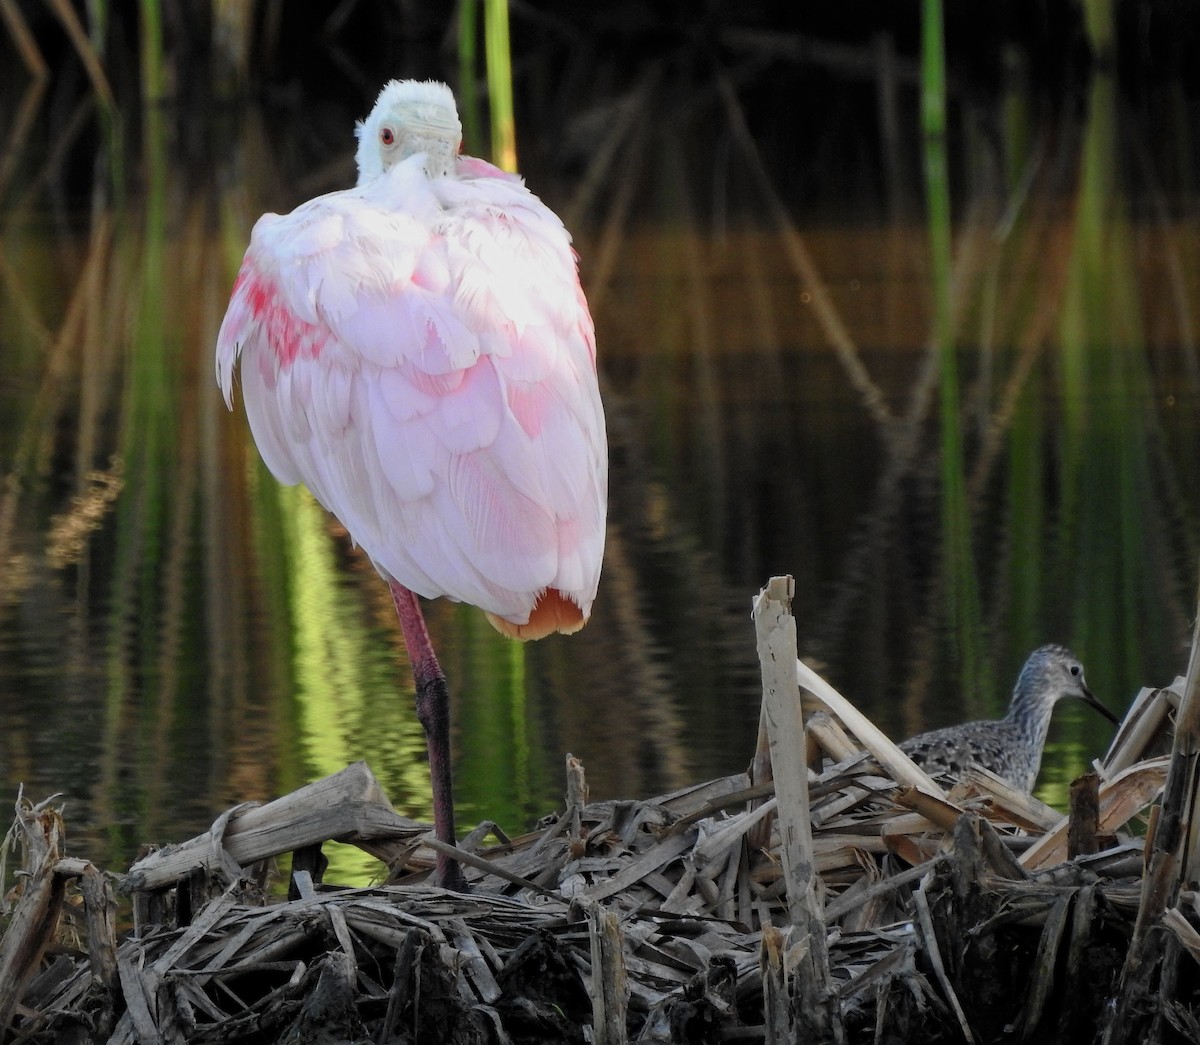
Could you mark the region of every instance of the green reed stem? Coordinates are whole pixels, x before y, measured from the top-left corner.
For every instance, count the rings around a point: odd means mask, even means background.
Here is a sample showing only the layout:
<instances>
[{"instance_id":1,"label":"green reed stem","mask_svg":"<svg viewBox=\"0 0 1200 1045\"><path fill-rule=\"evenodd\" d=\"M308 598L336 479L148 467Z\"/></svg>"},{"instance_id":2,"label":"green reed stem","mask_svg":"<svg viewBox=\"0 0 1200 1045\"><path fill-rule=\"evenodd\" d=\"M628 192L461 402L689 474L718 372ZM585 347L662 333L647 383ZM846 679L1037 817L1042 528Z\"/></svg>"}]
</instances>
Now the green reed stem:
<instances>
[{"instance_id":1,"label":"green reed stem","mask_svg":"<svg viewBox=\"0 0 1200 1045\"><path fill-rule=\"evenodd\" d=\"M484 0L485 47L492 134L492 161L504 170L516 172L517 166L508 8L508 0Z\"/></svg>"},{"instance_id":2,"label":"green reed stem","mask_svg":"<svg viewBox=\"0 0 1200 1045\"><path fill-rule=\"evenodd\" d=\"M157 101L163 99L165 92L163 49L163 35L162 12L157 0L142 0L140 7L142 95L144 101Z\"/></svg>"},{"instance_id":3,"label":"green reed stem","mask_svg":"<svg viewBox=\"0 0 1200 1045\"><path fill-rule=\"evenodd\" d=\"M946 95L942 0L922 0L922 79L921 110L933 301L933 334L940 370L939 393L943 545L948 604L949 632L958 647L963 679L970 692L983 682L982 672L979 598L970 535L959 406L959 390L952 315L952 230L946 143Z\"/></svg>"},{"instance_id":4,"label":"green reed stem","mask_svg":"<svg viewBox=\"0 0 1200 1045\"><path fill-rule=\"evenodd\" d=\"M463 129L463 140L464 152L478 156L484 148L479 96L477 88L479 9L479 0L460 0L458 12L458 38L459 80L457 98Z\"/></svg>"}]
</instances>

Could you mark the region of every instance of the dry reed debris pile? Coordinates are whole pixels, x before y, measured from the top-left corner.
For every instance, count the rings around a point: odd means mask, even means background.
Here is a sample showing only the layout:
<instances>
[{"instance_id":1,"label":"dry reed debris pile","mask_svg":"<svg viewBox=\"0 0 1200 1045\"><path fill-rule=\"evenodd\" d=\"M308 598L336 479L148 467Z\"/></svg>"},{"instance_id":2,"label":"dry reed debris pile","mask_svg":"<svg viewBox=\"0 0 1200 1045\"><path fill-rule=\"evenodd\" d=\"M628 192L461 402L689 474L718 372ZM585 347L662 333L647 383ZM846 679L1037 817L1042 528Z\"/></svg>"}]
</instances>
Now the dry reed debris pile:
<instances>
[{"instance_id":1,"label":"dry reed debris pile","mask_svg":"<svg viewBox=\"0 0 1200 1045\"><path fill-rule=\"evenodd\" d=\"M117 883L132 898L135 930L117 942L107 876L61 852L61 820L51 806L18 805L25 871L0 948L0 1037L4 1042L510 1042L739 1041L1028 1040L1058 1034L1077 1041L1155 1027L1163 1039L1197 1025L1195 962L1200 956L1194 892L1171 894L1150 935L1138 937L1148 846L1123 832L1149 808L1176 815L1162 795L1172 757L1149 754L1169 741L1170 718L1188 695L1184 681L1139 695L1095 776L1081 780L1070 819L978 772L945 795L825 682L795 659L784 590L757 607L765 690L762 739L751 770L646 801L589 802L582 765L567 756L567 806L533 832L511 839L489 824L467 839L469 895L449 893L426 884L434 856L426 827L396 815L365 763L266 804L231 809L203 836L146 854ZM322 884L321 845L331 839L357 844L389 865L389 884L357 890ZM1122 977L1122 963L1150 938L1183 950L1167 997L1160 981ZM273 857L293 854L289 899L269 898L264 884ZM1114 1032L1105 1015L1134 988L1126 1026ZM1164 970L1165 958L1151 949L1140 957Z\"/></svg>"}]
</instances>

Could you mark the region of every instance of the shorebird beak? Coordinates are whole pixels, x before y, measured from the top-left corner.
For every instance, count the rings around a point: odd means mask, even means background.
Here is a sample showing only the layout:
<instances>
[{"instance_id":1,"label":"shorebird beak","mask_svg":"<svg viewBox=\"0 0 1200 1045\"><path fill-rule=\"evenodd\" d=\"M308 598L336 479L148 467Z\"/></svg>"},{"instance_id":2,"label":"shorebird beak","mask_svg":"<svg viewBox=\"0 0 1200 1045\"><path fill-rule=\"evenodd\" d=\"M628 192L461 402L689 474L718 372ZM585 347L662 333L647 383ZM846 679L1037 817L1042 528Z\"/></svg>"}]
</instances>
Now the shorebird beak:
<instances>
[{"instance_id":1,"label":"shorebird beak","mask_svg":"<svg viewBox=\"0 0 1200 1045\"><path fill-rule=\"evenodd\" d=\"M1087 687L1082 687L1083 695L1081 699L1090 706L1099 712L1115 725L1120 725L1120 719L1095 697Z\"/></svg>"}]
</instances>

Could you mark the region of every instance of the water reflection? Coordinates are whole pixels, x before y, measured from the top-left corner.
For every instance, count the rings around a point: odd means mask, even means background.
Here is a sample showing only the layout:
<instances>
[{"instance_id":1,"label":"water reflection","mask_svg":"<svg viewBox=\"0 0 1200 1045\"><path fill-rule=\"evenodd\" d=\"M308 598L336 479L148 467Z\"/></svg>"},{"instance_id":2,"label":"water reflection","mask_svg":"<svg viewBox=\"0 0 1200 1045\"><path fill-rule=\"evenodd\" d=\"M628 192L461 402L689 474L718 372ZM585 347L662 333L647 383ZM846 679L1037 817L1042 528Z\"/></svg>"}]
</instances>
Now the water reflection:
<instances>
[{"instance_id":1,"label":"water reflection","mask_svg":"<svg viewBox=\"0 0 1200 1045\"><path fill-rule=\"evenodd\" d=\"M498 638L475 610L440 602L427 611L455 696L457 786L463 823L492 817L514 833L559 802L566 751L583 757L594 796L643 796L744 767L753 749L759 701L749 599L771 573L795 573L801 644L836 684L896 736L1001 710L1027 651L1046 640L1073 644L1102 700L1120 709L1141 683L1165 683L1181 668L1196 569L1196 185L1190 170L1168 201L1148 175L1117 163L1130 151L1110 83L1096 79L1084 123L1054 114L1040 121L1020 95L1000 99L1019 135L957 155L951 309L961 368L966 552L950 558L941 539L941 442L930 335L928 241L919 192L896 166L879 171L880 197L850 187L838 212L809 213L728 86L665 130L650 120L656 106L626 108L577 181L535 163L529 181L574 227L598 329L612 446L612 515L604 578L592 623L579 635L520 647ZM36 147L5 167L0 330L0 777L7 789L68 793L68 821L82 853L117 868L146 840L176 840L206 827L232 801L267 798L365 757L403 813L428 818L428 787L407 667L385 587L304 491L281 489L258 462L240 412L227 415L212 378L212 349L234 272L255 217L351 181L350 111L329 117L331 162L320 168L261 113L214 115L219 162L203 170L176 161L177 122L164 113L145 125L135 191L117 195L100 162L84 213L55 208ZM1066 780L1108 741L1106 724L1063 708L1042 796L1061 803ZM949 594L954 569L978 582L975 614L952 627ZM707 150L716 127L724 166L703 178L690 160ZM635 89L666 109L670 90L649 77ZM1187 162L1186 141L1177 156L1143 155L1142 165Z\"/></svg>"}]
</instances>

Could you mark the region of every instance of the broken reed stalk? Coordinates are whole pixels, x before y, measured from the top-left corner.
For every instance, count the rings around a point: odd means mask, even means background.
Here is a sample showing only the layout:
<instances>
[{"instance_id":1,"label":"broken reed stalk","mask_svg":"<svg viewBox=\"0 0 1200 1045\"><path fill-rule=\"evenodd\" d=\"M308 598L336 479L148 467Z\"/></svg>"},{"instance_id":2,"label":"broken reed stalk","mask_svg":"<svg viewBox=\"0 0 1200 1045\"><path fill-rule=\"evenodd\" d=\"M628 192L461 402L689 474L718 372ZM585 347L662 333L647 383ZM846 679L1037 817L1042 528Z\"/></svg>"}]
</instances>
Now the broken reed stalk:
<instances>
[{"instance_id":1,"label":"broken reed stalk","mask_svg":"<svg viewBox=\"0 0 1200 1045\"><path fill-rule=\"evenodd\" d=\"M924 772L889 738L846 698L803 661L796 659L796 674L800 687L839 721L885 770L897 784L916 788L929 795L945 799L944 789Z\"/></svg>"},{"instance_id":2,"label":"broken reed stalk","mask_svg":"<svg viewBox=\"0 0 1200 1045\"><path fill-rule=\"evenodd\" d=\"M1196 616L1183 696L1177 716L1171 761L1161 805L1152 835L1137 918L1118 988L1116 1010L1103 1038L1104 1045L1143 1040L1144 1026L1143 1014L1157 1011L1174 1000L1160 995L1165 984L1161 978L1156 992L1154 978L1161 972L1167 935L1161 931L1166 910L1176 905L1181 881L1193 881L1200 861L1200 825L1197 821L1197 801L1200 788L1200 615Z\"/></svg>"},{"instance_id":3,"label":"broken reed stalk","mask_svg":"<svg viewBox=\"0 0 1200 1045\"><path fill-rule=\"evenodd\" d=\"M791 929L789 944L783 955L783 976L794 970L790 1015L804 1032L801 1037L838 1042L845 1040L837 999L831 989L823 902L813 846L809 803L806 743L796 667L798 660L795 621L790 610L795 581L790 577L773 577L756 598L753 607L763 687L763 714L767 729L772 775L775 783L781 855Z\"/></svg>"},{"instance_id":4,"label":"broken reed stalk","mask_svg":"<svg viewBox=\"0 0 1200 1045\"><path fill-rule=\"evenodd\" d=\"M630 991L624 957L623 938L618 914L598 903L588 901L586 905L591 957L591 986L594 1038L596 1045L624 1045L627 1041L627 1006Z\"/></svg>"},{"instance_id":5,"label":"broken reed stalk","mask_svg":"<svg viewBox=\"0 0 1200 1045\"><path fill-rule=\"evenodd\" d=\"M748 774L752 786L773 785L772 768L766 714L766 704L765 699L760 707L760 717L755 750ZM769 848L771 832L771 817L763 817L747 834L746 843L752 853ZM773 790L766 793L762 797L749 803L750 808L756 808L770 799Z\"/></svg>"},{"instance_id":6,"label":"broken reed stalk","mask_svg":"<svg viewBox=\"0 0 1200 1045\"><path fill-rule=\"evenodd\" d=\"M1099 831L1099 774L1093 772L1082 775L1071 782L1069 792L1068 860L1081 855L1092 855L1099 851L1098 837Z\"/></svg>"},{"instance_id":7,"label":"broken reed stalk","mask_svg":"<svg viewBox=\"0 0 1200 1045\"><path fill-rule=\"evenodd\" d=\"M775 926L768 924L762 927L760 954L760 972L763 988L764 1034L766 1045L789 1045L792 1038L792 1031L788 1004L787 973L785 967L785 939L783 933Z\"/></svg>"},{"instance_id":8,"label":"broken reed stalk","mask_svg":"<svg viewBox=\"0 0 1200 1045\"><path fill-rule=\"evenodd\" d=\"M64 880L54 874L55 865L62 859L63 822L57 810L44 807L28 807L20 796L17 805L17 827L24 853L23 865L27 875L22 891L0 945L0 1034L7 1028L28 981L37 970L42 954L55 937L64 896Z\"/></svg>"},{"instance_id":9,"label":"broken reed stalk","mask_svg":"<svg viewBox=\"0 0 1200 1045\"><path fill-rule=\"evenodd\" d=\"M43 955L57 940L68 881L78 878L82 895L90 969L100 1003L92 1017L98 1034L105 1039L113 1021L112 999L117 980L115 916L116 904L108 879L89 861L64 857L62 843L65 831L61 810L50 805L51 798L33 807L19 796L14 831L21 842L25 875L13 913L0 940L0 1037L4 1036L27 986L40 967Z\"/></svg>"}]
</instances>

